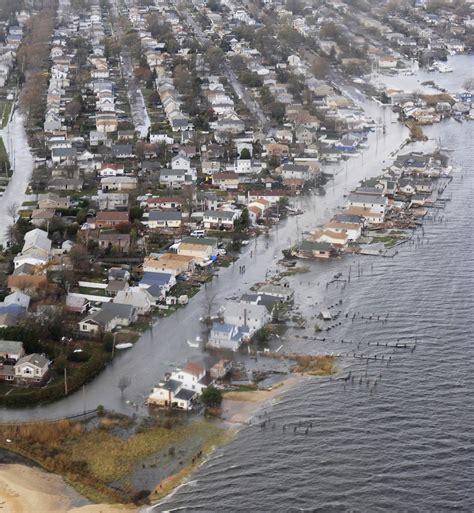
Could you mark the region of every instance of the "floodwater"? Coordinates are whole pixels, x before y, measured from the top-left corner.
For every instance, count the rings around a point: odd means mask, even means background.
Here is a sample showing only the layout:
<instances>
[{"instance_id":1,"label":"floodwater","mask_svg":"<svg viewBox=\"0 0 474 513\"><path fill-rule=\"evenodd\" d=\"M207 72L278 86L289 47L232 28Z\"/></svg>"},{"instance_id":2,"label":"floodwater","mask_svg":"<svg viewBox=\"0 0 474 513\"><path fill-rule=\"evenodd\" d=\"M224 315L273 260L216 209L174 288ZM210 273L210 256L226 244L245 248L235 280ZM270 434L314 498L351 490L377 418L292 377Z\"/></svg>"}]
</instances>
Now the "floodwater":
<instances>
[{"instance_id":1,"label":"floodwater","mask_svg":"<svg viewBox=\"0 0 474 513\"><path fill-rule=\"evenodd\" d=\"M256 417L252 425L241 430L234 441L219 450L192 476L190 481L161 503L151 509L155 511L226 511L417 512L474 511L474 449L472 436L474 379L472 374L474 295L472 219L474 184L472 164L474 157L473 123L447 122L425 129L429 137L454 150L450 158L464 170L456 173L444 196L451 200L416 232L412 242L399 247L399 253L393 258L363 257L311 264L311 273L293 277L290 281L297 291L296 302L309 322L306 330L286 333L284 348L290 351L347 353L372 357L369 361L347 356L338 360L342 370L336 378L317 378L289 392L265 410L266 428L261 428ZM314 336L315 317L321 309L332 305L342 312L333 329L317 335L326 341L304 340L303 335ZM342 272L342 279L348 279L350 270L351 280L344 287L342 282L326 285L337 272ZM397 343L407 344L407 349L390 347Z\"/></svg>"},{"instance_id":2,"label":"floodwater","mask_svg":"<svg viewBox=\"0 0 474 513\"><path fill-rule=\"evenodd\" d=\"M0 409L0 419L54 418L66 415L75 414L102 404L107 408L128 413L144 411L143 402L164 373L190 359L208 361L209 357L202 349L190 347L187 342L200 334L202 326L198 319L204 314L204 307L210 298L214 298L215 309L225 302L226 297L245 292L253 283L264 280L267 272L275 272L279 267L276 262L282 258L282 251L302 236L303 231L327 220L344 202L343 195L350 191L361 179L379 174L382 167L389 163L388 155L399 147L409 134L406 128L398 124L389 124L385 134L380 130L369 135L370 148L363 151L361 155L331 168L336 174L334 180L328 183L325 195L302 198L298 206L305 211L304 215L293 217L281 223L268 238L262 237L245 248L236 264L226 269L220 269L217 277L194 297L186 307L167 318L157 320L152 330L144 334L134 347L116 358L103 372L82 390L59 402L34 408L13 410ZM124 401L117 386L118 381L122 375L131 376L132 382L126 392ZM382 115L381 109L370 102L365 105L369 114L375 118ZM246 266L246 275L240 276L238 268L242 265Z\"/></svg>"},{"instance_id":3,"label":"floodwater","mask_svg":"<svg viewBox=\"0 0 474 513\"><path fill-rule=\"evenodd\" d=\"M232 443L217 450L184 486L153 511L372 511L470 511L474 510L473 471L474 452L470 428L474 420L472 363L473 359L473 253L472 226L474 182L471 165L474 157L473 124L448 122L425 129L428 136L454 150L451 158L465 170L457 173L445 193L452 200L414 236L413 244L402 245L396 258L363 258L311 263L311 272L290 279L296 290L296 301L307 319L341 300L339 326L324 334L326 341L303 340L302 335L315 335L311 318L306 331L290 332L284 337L285 350L366 354L378 360L361 360L347 356L339 360L341 374L335 379L320 378L296 388L266 409L271 420L265 430L256 425L243 429ZM369 150L339 166L334 181L328 184L325 195L302 199L305 214L282 223L268 238L249 244L237 265L224 270L183 309L170 318L160 320L133 348L121 356L81 392L55 404L27 410L1 410L1 418L47 418L77 412L98 404L127 413L135 410L121 399L116 383L121 375L131 375L132 381L125 398L139 405L167 369L188 359L206 359L205 353L186 344L200 332L199 319L207 297L216 294L216 305L275 271L281 250L300 237L302 231L326 220L344 201L343 196L363 178L377 175L389 162L388 155L407 137L405 128L388 122L385 136L380 132L371 135ZM341 284L325 285L339 271L346 280L351 269L351 280L344 289ZM416 350L381 347L399 341L416 344ZM364 106L374 118L390 115L372 104ZM241 278L237 268L245 263L248 272ZM355 380L341 381L350 371Z\"/></svg>"},{"instance_id":4,"label":"floodwater","mask_svg":"<svg viewBox=\"0 0 474 513\"><path fill-rule=\"evenodd\" d=\"M13 220L9 212L12 204L18 207L27 199L26 191L33 168L34 164L33 158L29 150L26 133L23 124L23 119L20 113L16 111L8 125L4 129L0 130L0 135L3 139L7 151L9 155L10 163L14 171L8 186L0 200L0 218L2 221L0 229L0 244L4 244L6 240L7 230L7 226L12 224Z\"/></svg>"}]
</instances>

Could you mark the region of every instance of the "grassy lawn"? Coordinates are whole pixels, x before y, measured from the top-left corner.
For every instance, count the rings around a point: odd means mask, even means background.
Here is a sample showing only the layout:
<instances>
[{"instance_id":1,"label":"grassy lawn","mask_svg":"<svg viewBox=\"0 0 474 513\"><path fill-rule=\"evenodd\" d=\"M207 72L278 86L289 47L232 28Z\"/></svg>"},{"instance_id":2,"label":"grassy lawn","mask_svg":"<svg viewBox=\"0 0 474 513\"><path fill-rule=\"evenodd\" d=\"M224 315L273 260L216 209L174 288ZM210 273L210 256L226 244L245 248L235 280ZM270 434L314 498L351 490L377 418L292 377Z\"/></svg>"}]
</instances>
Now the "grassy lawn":
<instances>
[{"instance_id":1,"label":"grassy lawn","mask_svg":"<svg viewBox=\"0 0 474 513\"><path fill-rule=\"evenodd\" d=\"M8 156L3 139L4 138L0 137L0 175L5 168L5 164L6 164L8 171L10 168L10 164Z\"/></svg>"},{"instance_id":2,"label":"grassy lawn","mask_svg":"<svg viewBox=\"0 0 474 513\"><path fill-rule=\"evenodd\" d=\"M4 100L0 100L0 111L1 115L0 128L4 129L8 122L9 119L13 105L14 104L10 101Z\"/></svg>"},{"instance_id":3,"label":"grassy lawn","mask_svg":"<svg viewBox=\"0 0 474 513\"><path fill-rule=\"evenodd\" d=\"M183 422L174 418L167 418L162 421L153 421L139 425L129 417L107 416L92 428L86 431L80 423L68 421L17 426L0 426L0 446L8 445L8 449L15 451L31 459L50 471L61 474L72 485L91 500L103 502L129 502L137 490L131 486L130 479L145 460L154 455L155 466L165 470L166 482L171 481L175 486L177 480L184 478L199 462L188 453L185 457L174 450L186 445L190 439L194 440L204 455L215 445L223 443L228 437L228 432L214 424L206 421ZM151 476L163 475L159 469L150 468ZM4 442L8 437L13 441L8 444Z\"/></svg>"}]
</instances>

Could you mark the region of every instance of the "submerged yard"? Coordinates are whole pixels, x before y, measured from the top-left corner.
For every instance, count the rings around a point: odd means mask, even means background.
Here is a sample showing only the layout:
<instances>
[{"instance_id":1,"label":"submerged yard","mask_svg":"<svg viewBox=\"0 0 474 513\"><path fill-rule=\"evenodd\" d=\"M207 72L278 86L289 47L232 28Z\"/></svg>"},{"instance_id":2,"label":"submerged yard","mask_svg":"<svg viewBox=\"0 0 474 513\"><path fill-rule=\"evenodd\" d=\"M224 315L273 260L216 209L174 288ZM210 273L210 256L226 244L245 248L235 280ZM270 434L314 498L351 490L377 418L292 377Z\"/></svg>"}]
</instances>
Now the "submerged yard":
<instances>
[{"instance_id":1,"label":"submerged yard","mask_svg":"<svg viewBox=\"0 0 474 513\"><path fill-rule=\"evenodd\" d=\"M184 415L174 414L160 418L149 418L136 421L129 417L110 414L103 417L86 426L80 423L68 421L1 427L1 445L34 461L49 471L60 474L83 495L97 502L120 502L125 503L143 501L148 497L158 498L188 474L201 459L214 445L224 442L230 434L218 423L205 420L190 419Z\"/></svg>"}]
</instances>

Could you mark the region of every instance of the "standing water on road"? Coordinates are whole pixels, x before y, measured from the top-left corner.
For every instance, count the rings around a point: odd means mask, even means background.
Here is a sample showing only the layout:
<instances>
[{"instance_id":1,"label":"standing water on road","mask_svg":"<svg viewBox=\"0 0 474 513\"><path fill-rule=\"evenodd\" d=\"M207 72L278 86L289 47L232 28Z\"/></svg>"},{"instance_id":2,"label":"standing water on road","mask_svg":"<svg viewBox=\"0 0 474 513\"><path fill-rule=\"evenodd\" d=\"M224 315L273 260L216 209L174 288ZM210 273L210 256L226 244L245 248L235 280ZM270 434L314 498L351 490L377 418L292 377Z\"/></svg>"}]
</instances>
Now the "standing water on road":
<instances>
[{"instance_id":1,"label":"standing water on road","mask_svg":"<svg viewBox=\"0 0 474 513\"><path fill-rule=\"evenodd\" d=\"M357 318L332 330L326 342L289 339L287 349L314 352L340 351L370 354L384 354L366 342L381 344L416 340L416 351L384 348L386 358L368 363L349 358L339 361L345 377L350 370L353 380L316 379L292 391L266 410L274 429L261 429L257 423L242 430L233 442L217 451L193 477L192 481L156 507L152 511L410 511L474 511L474 448L470 427L474 421L472 364L474 357L473 337L474 291L472 226L474 183L472 164L474 158L473 125L449 122L424 129L427 135L453 150L451 157L461 168L447 190L452 199L434 221L425 223L424 236L415 237L414 243L402 247L395 258L380 259L368 257L353 261L315 263L311 275L304 275L298 287L296 302L306 302L303 309L318 314L317 300L332 302L342 299L341 311ZM352 281L346 288L330 288L318 297L315 284L324 284L340 269L346 276L350 265L352 269Z\"/></svg>"}]
</instances>

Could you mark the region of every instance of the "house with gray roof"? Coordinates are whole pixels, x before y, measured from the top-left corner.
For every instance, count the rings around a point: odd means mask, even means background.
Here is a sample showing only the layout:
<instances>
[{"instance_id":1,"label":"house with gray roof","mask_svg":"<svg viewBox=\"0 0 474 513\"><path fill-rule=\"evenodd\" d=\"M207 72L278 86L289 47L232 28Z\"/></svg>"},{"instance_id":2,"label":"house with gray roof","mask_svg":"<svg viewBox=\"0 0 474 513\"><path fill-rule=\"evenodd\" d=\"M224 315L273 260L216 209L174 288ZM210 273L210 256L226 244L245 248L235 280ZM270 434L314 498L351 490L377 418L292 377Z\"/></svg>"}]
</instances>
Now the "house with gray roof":
<instances>
[{"instance_id":1,"label":"house with gray roof","mask_svg":"<svg viewBox=\"0 0 474 513\"><path fill-rule=\"evenodd\" d=\"M33 353L26 356L21 357L14 366L15 374L15 382L21 385L40 385L44 383L49 373L49 361L43 354Z\"/></svg>"},{"instance_id":2,"label":"house with gray roof","mask_svg":"<svg viewBox=\"0 0 474 513\"><path fill-rule=\"evenodd\" d=\"M100 331L110 332L119 327L127 327L138 319L138 315L135 307L127 304L105 303L99 311L89 315L79 322L79 328L81 332L96 334Z\"/></svg>"},{"instance_id":3,"label":"house with gray roof","mask_svg":"<svg viewBox=\"0 0 474 513\"><path fill-rule=\"evenodd\" d=\"M150 210L148 220L143 224L147 224L149 228L153 229L162 228L180 228L182 223L182 216L181 212L177 211L170 210L168 211L151 211Z\"/></svg>"},{"instance_id":4,"label":"house with gray roof","mask_svg":"<svg viewBox=\"0 0 474 513\"><path fill-rule=\"evenodd\" d=\"M224 317L224 323L239 327L246 328L251 333L263 327L272 320L268 311L264 305L255 304L246 304L234 302L230 302L225 306Z\"/></svg>"},{"instance_id":5,"label":"house with gray roof","mask_svg":"<svg viewBox=\"0 0 474 513\"><path fill-rule=\"evenodd\" d=\"M239 327L235 325L227 323L213 323L211 329L207 345L212 348L237 351L245 340L249 337L249 330L244 327Z\"/></svg>"},{"instance_id":6,"label":"house with gray roof","mask_svg":"<svg viewBox=\"0 0 474 513\"><path fill-rule=\"evenodd\" d=\"M12 359L17 361L24 356L25 352L23 345L23 342L19 341L0 340L0 359L6 360L7 359Z\"/></svg>"}]
</instances>

